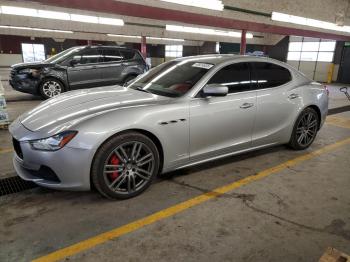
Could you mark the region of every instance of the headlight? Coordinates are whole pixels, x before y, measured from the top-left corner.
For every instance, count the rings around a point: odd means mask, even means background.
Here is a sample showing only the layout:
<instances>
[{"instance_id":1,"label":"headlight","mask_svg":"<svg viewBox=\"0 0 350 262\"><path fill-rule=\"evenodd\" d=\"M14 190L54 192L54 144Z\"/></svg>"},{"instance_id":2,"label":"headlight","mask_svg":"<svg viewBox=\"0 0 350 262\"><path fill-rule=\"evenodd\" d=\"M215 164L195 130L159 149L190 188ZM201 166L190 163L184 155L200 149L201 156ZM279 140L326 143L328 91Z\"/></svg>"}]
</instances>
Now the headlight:
<instances>
[{"instance_id":1,"label":"headlight","mask_svg":"<svg viewBox=\"0 0 350 262\"><path fill-rule=\"evenodd\" d=\"M36 150L51 151L55 151L60 149L65 146L68 142L72 140L78 132L76 131L65 131L50 137L46 138L37 140L33 140L29 141L30 144L32 148Z\"/></svg>"},{"instance_id":2,"label":"headlight","mask_svg":"<svg viewBox=\"0 0 350 262\"><path fill-rule=\"evenodd\" d=\"M34 76L38 76L40 72L40 70L38 69L29 68L26 68L19 70L19 74L32 74Z\"/></svg>"}]
</instances>

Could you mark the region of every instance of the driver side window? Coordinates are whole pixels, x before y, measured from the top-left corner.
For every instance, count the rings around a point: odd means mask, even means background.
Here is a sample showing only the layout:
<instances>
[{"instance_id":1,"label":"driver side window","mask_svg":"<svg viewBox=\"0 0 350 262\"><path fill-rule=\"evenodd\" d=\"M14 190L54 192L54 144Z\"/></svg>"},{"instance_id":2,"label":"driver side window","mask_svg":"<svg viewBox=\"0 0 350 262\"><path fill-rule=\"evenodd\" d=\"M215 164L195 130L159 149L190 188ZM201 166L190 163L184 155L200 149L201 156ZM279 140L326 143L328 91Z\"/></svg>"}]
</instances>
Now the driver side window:
<instances>
[{"instance_id":1,"label":"driver side window","mask_svg":"<svg viewBox=\"0 0 350 262\"><path fill-rule=\"evenodd\" d=\"M240 92L247 91L251 90L250 69L247 63L236 63L227 66L221 69L209 80L207 84L220 84L228 87L228 93L235 93Z\"/></svg>"}]
</instances>

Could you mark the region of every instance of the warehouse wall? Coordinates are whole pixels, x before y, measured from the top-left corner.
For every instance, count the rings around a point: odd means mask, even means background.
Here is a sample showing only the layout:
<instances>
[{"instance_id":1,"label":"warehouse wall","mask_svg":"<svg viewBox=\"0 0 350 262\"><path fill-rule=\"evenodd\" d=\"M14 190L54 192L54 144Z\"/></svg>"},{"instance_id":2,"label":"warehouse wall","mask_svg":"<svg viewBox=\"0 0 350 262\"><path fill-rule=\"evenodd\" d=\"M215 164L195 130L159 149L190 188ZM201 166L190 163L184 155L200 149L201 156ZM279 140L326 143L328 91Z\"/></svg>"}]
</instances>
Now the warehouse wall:
<instances>
[{"instance_id":1,"label":"warehouse wall","mask_svg":"<svg viewBox=\"0 0 350 262\"><path fill-rule=\"evenodd\" d=\"M297 69L304 73L305 75L314 80L320 82L327 82L329 73L336 58L337 57L336 50L334 52L333 61L328 62L314 61L287 61L287 63L293 66ZM299 41L308 42L317 42L320 40L316 38L303 38L292 36L290 37L289 38L289 42L301 42ZM338 71L339 65L334 68L333 80L335 80L336 79L335 74L336 76ZM323 39L320 41L330 41L328 40L323 40ZM314 53L314 50L310 51Z\"/></svg>"}]
</instances>

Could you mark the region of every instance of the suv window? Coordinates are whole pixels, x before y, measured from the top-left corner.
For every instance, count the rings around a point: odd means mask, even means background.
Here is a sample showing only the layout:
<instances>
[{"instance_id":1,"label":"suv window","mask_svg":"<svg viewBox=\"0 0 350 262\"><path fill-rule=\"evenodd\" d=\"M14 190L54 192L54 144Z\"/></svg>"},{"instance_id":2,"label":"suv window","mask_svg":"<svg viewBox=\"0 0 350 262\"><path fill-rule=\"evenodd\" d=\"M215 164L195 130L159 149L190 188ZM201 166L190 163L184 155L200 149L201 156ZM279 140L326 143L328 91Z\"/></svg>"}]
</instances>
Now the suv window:
<instances>
[{"instance_id":1,"label":"suv window","mask_svg":"<svg viewBox=\"0 0 350 262\"><path fill-rule=\"evenodd\" d=\"M118 49L114 48L109 48L111 49L103 49L103 61L106 62L117 62L122 60L122 57Z\"/></svg>"},{"instance_id":2,"label":"suv window","mask_svg":"<svg viewBox=\"0 0 350 262\"><path fill-rule=\"evenodd\" d=\"M131 50L120 50L120 52L123 58L123 60L131 60L135 58L135 53L137 53Z\"/></svg>"},{"instance_id":3,"label":"suv window","mask_svg":"<svg viewBox=\"0 0 350 262\"><path fill-rule=\"evenodd\" d=\"M280 86L287 83L292 80L291 74L289 70L281 66L275 64L263 62L252 62L252 81L254 89L262 89L275 87Z\"/></svg>"},{"instance_id":4,"label":"suv window","mask_svg":"<svg viewBox=\"0 0 350 262\"><path fill-rule=\"evenodd\" d=\"M236 63L227 66L221 69L211 78L207 84L221 84L227 86L229 90L229 93L233 93L247 91L251 89L250 84L250 71L249 67L247 63Z\"/></svg>"},{"instance_id":5,"label":"suv window","mask_svg":"<svg viewBox=\"0 0 350 262\"><path fill-rule=\"evenodd\" d=\"M82 51L84 52L77 56L74 56L74 59L78 61L78 64L85 64L98 63L102 61L102 56L99 50L97 49L88 49L84 51Z\"/></svg>"}]
</instances>

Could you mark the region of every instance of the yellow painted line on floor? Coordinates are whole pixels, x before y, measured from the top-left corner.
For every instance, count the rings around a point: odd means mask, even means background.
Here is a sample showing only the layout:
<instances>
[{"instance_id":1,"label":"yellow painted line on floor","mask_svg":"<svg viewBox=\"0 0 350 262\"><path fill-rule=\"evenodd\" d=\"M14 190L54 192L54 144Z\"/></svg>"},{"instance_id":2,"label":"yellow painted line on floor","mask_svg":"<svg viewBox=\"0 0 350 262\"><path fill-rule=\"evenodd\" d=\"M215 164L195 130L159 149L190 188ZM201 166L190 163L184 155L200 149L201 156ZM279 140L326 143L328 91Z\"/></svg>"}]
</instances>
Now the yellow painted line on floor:
<instances>
[{"instance_id":1,"label":"yellow painted line on floor","mask_svg":"<svg viewBox=\"0 0 350 262\"><path fill-rule=\"evenodd\" d=\"M345 128L349 128L350 130L350 119L342 117L336 116L328 116L326 120L326 123L329 124L339 127Z\"/></svg>"},{"instance_id":2,"label":"yellow painted line on floor","mask_svg":"<svg viewBox=\"0 0 350 262\"><path fill-rule=\"evenodd\" d=\"M0 154L13 152L13 149L11 148L0 148Z\"/></svg>"},{"instance_id":3,"label":"yellow painted line on floor","mask_svg":"<svg viewBox=\"0 0 350 262\"><path fill-rule=\"evenodd\" d=\"M32 261L39 262L51 262L60 260L92 248L96 246L134 231L179 213L183 211L224 194L228 192L253 182L264 178L270 175L281 171L287 168L301 163L305 161L334 150L342 146L350 144L350 137L348 138L326 146L322 148L287 161L283 163L260 172L256 174L224 186L217 188L210 192L198 196L155 213L125 225L95 236L54 252L42 257L38 258Z\"/></svg>"}]
</instances>

